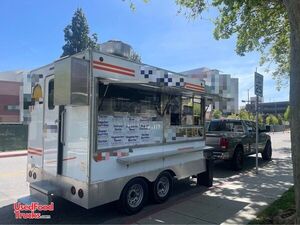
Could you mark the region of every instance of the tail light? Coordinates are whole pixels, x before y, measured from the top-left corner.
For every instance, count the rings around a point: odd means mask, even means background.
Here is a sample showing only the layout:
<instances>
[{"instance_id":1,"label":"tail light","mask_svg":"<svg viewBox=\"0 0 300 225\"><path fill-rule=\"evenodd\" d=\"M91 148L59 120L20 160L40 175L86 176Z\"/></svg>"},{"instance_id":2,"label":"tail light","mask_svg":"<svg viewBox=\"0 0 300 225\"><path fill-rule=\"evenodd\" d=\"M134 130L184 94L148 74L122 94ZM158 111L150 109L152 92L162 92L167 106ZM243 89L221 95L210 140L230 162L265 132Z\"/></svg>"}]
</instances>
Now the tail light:
<instances>
[{"instance_id":1,"label":"tail light","mask_svg":"<svg viewBox=\"0 0 300 225\"><path fill-rule=\"evenodd\" d=\"M229 142L227 138L222 137L220 140L220 147L223 149L227 149L229 146Z\"/></svg>"}]
</instances>

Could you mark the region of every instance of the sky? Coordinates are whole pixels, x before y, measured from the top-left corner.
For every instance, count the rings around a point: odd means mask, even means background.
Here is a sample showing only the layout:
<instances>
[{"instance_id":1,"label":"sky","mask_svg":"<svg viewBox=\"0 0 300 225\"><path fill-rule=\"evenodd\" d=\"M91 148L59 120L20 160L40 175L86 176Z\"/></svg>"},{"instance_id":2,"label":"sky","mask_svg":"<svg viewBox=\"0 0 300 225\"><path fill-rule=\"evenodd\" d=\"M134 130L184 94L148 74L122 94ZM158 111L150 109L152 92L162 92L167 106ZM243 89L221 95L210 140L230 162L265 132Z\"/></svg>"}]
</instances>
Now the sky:
<instances>
[{"instance_id":1,"label":"sky","mask_svg":"<svg viewBox=\"0 0 300 225\"><path fill-rule=\"evenodd\" d=\"M235 38L217 41L213 37L214 24L210 20L218 15L215 10L208 11L202 17L195 20L189 20L182 14L177 13L179 9L174 0L151 0L146 4L141 0L135 0L137 10L131 11L128 2L120 0L38 0L28 0L24 1L14 0L0 0L0 6L1 11L0 18L0 71L23 69L29 70L50 63L58 58L62 53L62 47L64 43L64 35L63 30L71 21L74 12L78 7L82 8L87 18L91 33L97 33L100 44L112 39L123 41L131 45L141 56L144 63L163 68L176 72L184 71L202 67L206 67L219 70L223 73L230 74L234 77L239 78L239 106L243 105L242 100L247 100L248 90L250 88L250 96L254 96L254 74L255 70L264 75L264 102L284 101L289 99L289 87L283 87L280 92L276 90L276 84L271 75L265 72L265 68L259 66L259 54L254 52L242 57L235 54Z\"/></svg>"}]
</instances>

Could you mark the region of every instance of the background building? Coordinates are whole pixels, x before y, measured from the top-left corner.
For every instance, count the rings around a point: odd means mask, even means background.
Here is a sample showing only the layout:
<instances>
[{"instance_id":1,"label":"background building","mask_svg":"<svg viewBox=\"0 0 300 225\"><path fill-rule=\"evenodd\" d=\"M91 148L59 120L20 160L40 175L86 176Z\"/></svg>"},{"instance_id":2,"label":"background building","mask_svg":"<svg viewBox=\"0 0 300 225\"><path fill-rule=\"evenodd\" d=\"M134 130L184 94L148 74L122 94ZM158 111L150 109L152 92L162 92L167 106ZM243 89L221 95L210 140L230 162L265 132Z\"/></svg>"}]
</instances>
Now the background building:
<instances>
[{"instance_id":1,"label":"background building","mask_svg":"<svg viewBox=\"0 0 300 225\"><path fill-rule=\"evenodd\" d=\"M189 77L205 80L206 84L206 88L209 93L219 95L222 97L222 100L213 102L212 109L216 109L220 110L225 114L238 113L239 107L239 82L238 78L231 78L231 75L227 74L221 74L219 70L206 68L199 68L183 72L181 73Z\"/></svg>"},{"instance_id":2,"label":"background building","mask_svg":"<svg viewBox=\"0 0 300 225\"><path fill-rule=\"evenodd\" d=\"M27 73L24 71L8 71L4 72L0 72L0 123L21 123L25 122L26 123L29 119L29 104L31 100L31 84L30 77L27 77Z\"/></svg>"},{"instance_id":3,"label":"background building","mask_svg":"<svg viewBox=\"0 0 300 225\"><path fill-rule=\"evenodd\" d=\"M265 115L271 114L276 115L280 114L282 117L287 108L289 104L289 101L283 101L281 102L269 102L265 103L263 102L259 102L259 112ZM252 113L255 113L255 101L252 102L252 99L250 104L246 104L246 110Z\"/></svg>"}]
</instances>

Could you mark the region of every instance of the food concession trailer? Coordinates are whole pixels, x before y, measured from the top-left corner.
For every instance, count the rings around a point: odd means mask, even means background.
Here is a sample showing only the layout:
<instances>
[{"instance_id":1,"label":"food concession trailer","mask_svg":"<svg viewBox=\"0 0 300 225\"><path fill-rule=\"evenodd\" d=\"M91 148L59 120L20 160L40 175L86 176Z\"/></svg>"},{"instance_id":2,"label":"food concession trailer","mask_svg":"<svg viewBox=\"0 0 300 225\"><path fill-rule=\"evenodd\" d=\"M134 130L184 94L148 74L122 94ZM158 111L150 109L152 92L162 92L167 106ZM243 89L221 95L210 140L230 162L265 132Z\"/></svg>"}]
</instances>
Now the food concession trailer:
<instances>
[{"instance_id":1,"label":"food concession trailer","mask_svg":"<svg viewBox=\"0 0 300 225\"><path fill-rule=\"evenodd\" d=\"M120 57L91 50L87 50L69 57L60 59L53 63L31 71L32 85L31 121L29 127L27 180L30 184L30 196L20 199L22 203L35 201L49 203L53 196L59 196L87 209L118 200L123 210L129 214L135 213L143 207L149 195L158 203L167 200L171 192L174 178L181 179L191 176L196 176L199 184L212 186L212 171L207 162L211 149L205 145L205 86L204 81L188 78L179 74L155 67L130 61Z\"/></svg>"}]
</instances>

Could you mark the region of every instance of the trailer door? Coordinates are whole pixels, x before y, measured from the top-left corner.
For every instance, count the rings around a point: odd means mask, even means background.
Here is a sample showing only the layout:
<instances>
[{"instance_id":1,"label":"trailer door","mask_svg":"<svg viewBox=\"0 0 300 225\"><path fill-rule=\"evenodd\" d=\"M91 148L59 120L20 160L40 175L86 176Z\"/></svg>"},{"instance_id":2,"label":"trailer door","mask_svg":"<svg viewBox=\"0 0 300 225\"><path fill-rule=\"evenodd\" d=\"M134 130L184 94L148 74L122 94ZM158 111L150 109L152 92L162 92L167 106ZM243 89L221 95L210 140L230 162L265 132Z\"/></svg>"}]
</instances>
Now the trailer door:
<instances>
[{"instance_id":1,"label":"trailer door","mask_svg":"<svg viewBox=\"0 0 300 225\"><path fill-rule=\"evenodd\" d=\"M44 110L43 127L44 147L43 166L45 171L51 174L55 175L57 174L58 160L58 144L59 122L59 107L54 105L54 74L45 78L45 89L44 87L45 93Z\"/></svg>"}]
</instances>

